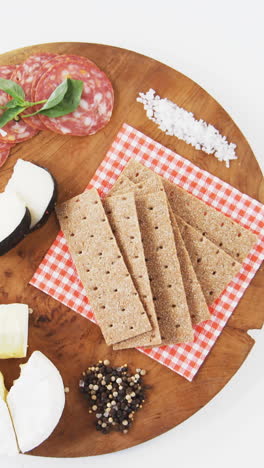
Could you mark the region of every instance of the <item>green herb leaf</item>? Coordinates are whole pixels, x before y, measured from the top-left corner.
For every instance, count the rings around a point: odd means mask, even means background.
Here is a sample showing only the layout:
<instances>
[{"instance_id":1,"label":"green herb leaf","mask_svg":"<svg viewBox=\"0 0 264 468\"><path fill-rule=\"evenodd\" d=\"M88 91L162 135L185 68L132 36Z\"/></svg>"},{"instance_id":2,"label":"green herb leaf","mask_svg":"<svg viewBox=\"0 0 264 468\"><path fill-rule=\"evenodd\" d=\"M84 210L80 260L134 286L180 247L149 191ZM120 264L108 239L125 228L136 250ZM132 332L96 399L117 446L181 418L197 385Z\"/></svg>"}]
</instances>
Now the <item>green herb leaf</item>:
<instances>
[{"instance_id":1,"label":"green herb leaf","mask_svg":"<svg viewBox=\"0 0 264 468\"><path fill-rule=\"evenodd\" d=\"M14 119L18 115L25 110L25 108L20 106L15 106L17 107L10 108L5 111L0 117L0 128L4 127L8 122Z\"/></svg>"},{"instance_id":2,"label":"green herb leaf","mask_svg":"<svg viewBox=\"0 0 264 468\"><path fill-rule=\"evenodd\" d=\"M0 78L0 89L2 90L14 98L18 99L21 103L22 103L25 97L24 89L15 82L11 80L3 79L5 78Z\"/></svg>"},{"instance_id":3,"label":"green herb leaf","mask_svg":"<svg viewBox=\"0 0 264 468\"><path fill-rule=\"evenodd\" d=\"M63 99L68 89L68 79L65 79L52 93L47 101L41 109L40 108L41 111L47 109L53 108L60 103Z\"/></svg>"},{"instance_id":4,"label":"green herb leaf","mask_svg":"<svg viewBox=\"0 0 264 468\"><path fill-rule=\"evenodd\" d=\"M47 102L40 110L39 113L43 114L49 117L56 118L70 113L77 109L79 105L83 89L83 81L70 79L69 78L66 80L67 84L67 89L62 100L56 105L52 107L47 107L49 100Z\"/></svg>"},{"instance_id":5,"label":"green herb leaf","mask_svg":"<svg viewBox=\"0 0 264 468\"><path fill-rule=\"evenodd\" d=\"M21 106L20 103L17 99L13 99L9 101L6 104L5 108L8 109L14 108L17 107L24 107L26 106Z\"/></svg>"}]
</instances>

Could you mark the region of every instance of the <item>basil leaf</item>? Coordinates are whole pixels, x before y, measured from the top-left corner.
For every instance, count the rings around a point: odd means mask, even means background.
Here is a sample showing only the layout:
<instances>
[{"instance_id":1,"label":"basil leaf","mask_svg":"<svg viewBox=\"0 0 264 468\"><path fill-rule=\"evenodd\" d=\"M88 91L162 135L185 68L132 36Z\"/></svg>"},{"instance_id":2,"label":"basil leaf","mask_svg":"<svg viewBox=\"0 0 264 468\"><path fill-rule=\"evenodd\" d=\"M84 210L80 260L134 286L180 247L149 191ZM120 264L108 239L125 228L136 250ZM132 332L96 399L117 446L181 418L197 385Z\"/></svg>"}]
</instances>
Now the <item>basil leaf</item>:
<instances>
[{"instance_id":1,"label":"basil leaf","mask_svg":"<svg viewBox=\"0 0 264 468\"><path fill-rule=\"evenodd\" d=\"M18 115L25 110L25 108L20 106L16 106L16 107L8 109L0 116L0 128L4 127L6 124L7 123L13 119Z\"/></svg>"},{"instance_id":2,"label":"basil leaf","mask_svg":"<svg viewBox=\"0 0 264 468\"><path fill-rule=\"evenodd\" d=\"M22 103L25 97L24 89L15 82L11 80L3 79L5 78L0 78L0 89L2 90L13 97L14 98L16 98Z\"/></svg>"},{"instance_id":3,"label":"basil leaf","mask_svg":"<svg viewBox=\"0 0 264 468\"><path fill-rule=\"evenodd\" d=\"M5 107L7 109L9 109L17 107L24 107L26 106L21 106L19 101L17 99L13 99L9 101L8 101Z\"/></svg>"},{"instance_id":4,"label":"basil leaf","mask_svg":"<svg viewBox=\"0 0 264 468\"><path fill-rule=\"evenodd\" d=\"M79 105L83 89L83 81L70 79L68 77L67 82L67 90L62 100L55 106L51 108L47 108L48 100L46 104L39 110L39 113L43 114L49 117L54 118L62 116L70 113L77 109Z\"/></svg>"},{"instance_id":5,"label":"basil leaf","mask_svg":"<svg viewBox=\"0 0 264 468\"><path fill-rule=\"evenodd\" d=\"M68 79L65 79L61 84L57 86L57 87L52 93L47 101L44 105L40 110L49 109L54 107L60 103L64 97L68 89Z\"/></svg>"}]
</instances>

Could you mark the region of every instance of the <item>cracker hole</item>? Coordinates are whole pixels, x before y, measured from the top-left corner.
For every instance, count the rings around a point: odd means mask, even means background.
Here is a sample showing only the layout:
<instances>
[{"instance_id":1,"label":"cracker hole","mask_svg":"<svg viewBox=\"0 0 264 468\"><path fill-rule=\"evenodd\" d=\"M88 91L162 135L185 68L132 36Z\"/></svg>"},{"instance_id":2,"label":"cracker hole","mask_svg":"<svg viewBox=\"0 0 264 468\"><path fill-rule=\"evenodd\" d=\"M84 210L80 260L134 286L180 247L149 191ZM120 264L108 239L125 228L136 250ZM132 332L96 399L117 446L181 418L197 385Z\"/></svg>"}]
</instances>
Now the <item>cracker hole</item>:
<instances>
[{"instance_id":1,"label":"cracker hole","mask_svg":"<svg viewBox=\"0 0 264 468\"><path fill-rule=\"evenodd\" d=\"M89 236L92 238L95 236L92 234Z\"/></svg>"},{"instance_id":2,"label":"cracker hole","mask_svg":"<svg viewBox=\"0 0 264 468\"><path fill-rule=\"evenodd\" d=\"M157 316L157 317L158 322L161 318L160 316Z\"/></svg>"},{"instance_id":3,"label":"cracker hole","mask_svg":"<svg viewBox=\"0 0 264 468\"><path fill-rule=\"evenodd\" d=\"M81 255L83 253L80 249L80 251L78 251L78 254Z\"/></svg>"},{"instance_id":4,"label":"cracker hole","mask_svg":"<svg viewBox=\"0 0 264 468\"><path fill-rule=\"evenodd\" d=\"M93 289L94 291L98 290L98 287L95 286Z\"/></svg>"},{"instance_id":5,"label":"cracker hole","mask_svg":"<svg viewBox=\"0 0 264 468\"><path fill-rule=\"evenodd\" d=\"M234 262L233 261L232 266L235 266L236 264L236 262Z\"/></svg>"},{"instance_id":6,"label":"cracker hole","mask_svg":"<svg viewBox=\"0 0 264 468\"><path fill-rule=\"evenodd\" d=\"M140 184L139 186L138 184L138 188L141 189L144 187Z\"/></svg>"},{"instance_id":7,"label":"cracker hole","mask_svg":"<svg viewBox=\"0 0 264 468\"><path fill-rule=\"evenodd\" d=\"M240 236L242 235L239 231L238 236L238 237L242 237Z\"/></svg>"},{"instance_id":8,"label":"cracker hole","mask_svg":"<svg viewBox=\"0 0 264 468\"><path fill-rule=\"evenodd\" d=\"M70 236L72 237L76 234L73 233L71 233Z\"/></svg>"},{"instance_id":9,"label":"cracker hole","mask_svg":"<svg viewBox=\"0 0 264 468\"><path fill-rule=\"evenodd\" d=\"M133 293L134 296L138 296L138 293L136 292Z\"/></svg>"},{"instance_id":10,"label":"cracker hole","mask_svg":"<svg viewBox=\"0 0 264 468\"><path fill-rule=\"evenodd\" d=\"M192 314L191 317L193 320L195 318L195 314Z\"/></svg>"},{"instance_id":11,"label":"cracker hole","mask_svg":"<svg viewBox=\"0 0 264 468\"><path fill-rule=\"evenodd\" d=\"M113 326L113 324L109 324L109 328L112 328Z\"/></svg>"},{"instance_id":12,"label":"cracker hole","mask_svg":"<svg viewBox=\"0 0 264 468\"><path fill-rule=\"evenodd\" d=\"M221 241L219 244L219 247L222 247L223 245L223 243Z\"/></svg>"},{"instance_id":13,"label":"cracker hole","mask_svg":"<svg viewBox=\"0 0 264 468\"><path fill-rule=\"evenodd\" d=\"M134 236L130 236L131 241L132 240L136 238Z\"/></svg>"},{"instance_id":14,"label":"cracker hole","mask_svg":"<svg viewBox=\"0 0 264 468\"><path fill-rule=\"evenodd\" d=\"M213 295L213 291L211 291L210 290L209 295Z\"/></svg>"},{"instance_id":15,"label":"cracker hole","mask_svg":"<svg viewBox=\"0 0 264 468\"><path fill-rule=\"evenodd\" d=\"M200 238L200 242L203 242L203 238L204 237Z\"/></svg>"},{"instance_id":16,"label":"cracker hole","mask_svg":"<svg viewBox=\"0 0 264 468\"><path fill-rule=\"evenodd\" d=\"M75 200L76 203L80 202L79 201L79 199Z\"/></svg>"},{"instance_id":17,"label":"cracker hole","mask_svg":"<svg viewBox=\"0 0 264 468\"><path fill-rule=\"evenodd\" d=\"M207 212L205 210L203 214L204 214L205 217L207 214Z\"/></svg>"},{"instance_id":18,"label":"cracker hole","mask_svg":"<svg viewBox=\"0 0 264 468\"><path fill-rule=\"evenodd\" d=\"M143 276L141 275L139 275L138 278L143 278Z\"/></svg>"},{"instance_id":19,"label":"cracker hole","mask_svg":"<svg viewBox=\"0 0 264 468\"><path fill-rule=\"evenodd\" d=\"M170 288L173 286L170 284L168 284L167 287Z\"/></svg>"},{"instance_id":20,"label":"cracker hole","mask_svg":"<svg viewBox=\"0 0 264 468\"><path fill-rule=\"evenodd\" d=\"M83 215L82 220L86 220L87 218L88 217L84 216Z\"/></svg>"},{"instance_id":21,"label":"cracker hole","mask_svg":"<svg viewBox=\"0 0 264 468\"><path fill-rule=\"evenodd\" d=\"M179 328L180 326L180 324L176 324L176 328Z\"/></svg>"},{"instance_id":22,"label":"cracker hole","mask_svg":"<svg viewBox=\"0 0 264 468\"><path fill-rule=\"evenodd\" d=\"M138 171L135 175L135 177L138 177L139 175Z\"/></svg>"},{"instance_id":23,"label":"cracker hole","mask_svg":"<svg viewBox=\"0 0 264 468\"><path fill-rule=\"evenodd\" d=\"M124 276L129 277L130 276L129 273L125 273L127 274Z\"/></svg>"},{"instance_id":24,"label":"cracker hole","mask_svg":"<svg viewBox=\"0 0 264 468\"><path fill-rule=\"evenodd\" d=\"M163 336L160 337L162 338L160 339L165 340L165 337Z\"/></svg>"},{"instance_id":25,"label":"cracker hole","mask_svg":"<svg viewBox=\"0 0 264 468\"><path fill-rule=\"evenodd\" d=\"M127 200L127 197L122 197L122 200Z\"/></svg>"},{"instance_id":26,"label":"cracker hole","mask_svg":"<svg viewBox=\"0 0 264 468\"><path fill-rule=\"evenodd\" d=\"M116 292L119 290L117 289L112 290L115 292Z\"/></svg>"},{"instance_id":27,"label":"cracker hole","mask_svg":"<svg viewBox=\"0 0 264 468\"><path fill-rule=\"evenodd\" d=\"M157 226L155 226L156 231L159 227Z\"/></svg>"},{"instance_id":28,"label":"cracker hole","mask_svg":"<svg viewBox=\"0 0 264 468\"><path fill-rule=\"evenodd\" d=\"M96 200L95 199L94 204L98 204L98 201Z\"/></svg>"},{"instance_id":29,"label":"cracker hole","mask_svg":"<svg viewBox=\"0 0 264 468\"><path fill-rule=\"evenodd\" d=\"M121 255L119 255L118 254L117 259L120 259L121 257Z\"/></svg>"},{"instance_id":30,"label":"cracker hole","mask_svg":"<svg viewBox=\"0 0 264 468\"><path fill-rule=\"evenodd\" d=\"M86 269L86 272L90 272L90 269Z\"/></svg>"},{"instance_id":31,"label":"cracker hole","mask_svg":"<svg viewBox=\"0 0 264 468\"><path fill-rule=\"evenodd\" d=\"M125 219L130 219L130 216L125 216Z\"/></svg>"},{"instance_id":32,"label":"cracker hole","mask_svg":"<svg viewBox=\"0 0 264 468\"><path fill-rule=\"evenodd\" d=\"M214 271L213 270L212 275L216 275L216 271Z\"/></svg>"},{"instance_id":33,"label":"cracker hole","mask_svg":"<svg viewBox=\"0 0 264 468\"><path fill-rule=\"evenodd\" d=\"M237 254L236 252L236 256L239 257L240 255L239 251Z\"/></svg>"},{"instance_id":34,"label":"cracker hole","mask_svg":"<svg viewBox=\"0 0 264 468\"><path fill-rule=\"evenodd\" d=\"M104 218L100 220L103 222L105 222L107 220Z\"/></svg>"},{"instance_id":35,"label":"cracker hole","mask_svg":"<svg viewBox=\"0 0 264 468\"><path fill-rule=\"evenodd\" d=\"M114 238L112 237L110 237L109 240L114 240Z\"/></svg>"},{"instance_id":36,"label":"cracker hole","mask_svg":"<svg viewBox=\"0 0 264 468\"><path fill-rule=\"evenodd\" d=\"M176 308L176 304L172 304L172 308Z\"/></svg>"},{"instance_id":37,"label":"cracker hole","mask_svg":"<svg viewBox=\"0 0 264 468\"><path fill-rule=\"evenodd\" d=\"M105 309L106 308L104 304L103 306L102 304L101 309Z\"/></svg>"},{"instance_id":38,"label":"cracker hole","mask_svg":"<svg viewBox=\"0 0 264 468\"><path fill-rule=\"evenodd\" d=\"M205 236L206 234L206 232L203 232L202 235Z\"/></svg>"},{"instance_id":39,"label":"cracker hole","mask_svg":"<svg viewBox=\"0 0 264 468\"><path fill-rule=\"evenodd\" d=\"M164 268L167 269L168 267L168 265L164 265Z\"/></svg>"},{"instance_id":40,"label":"cracker hole","mask_svg":"<svg viewBox=\"0 0 264 468\"><path fill-rule=\"evenodd\" d=\"M198 258L197 261L197 263L200 263L202 260L202 258Z\"/></svg>"},{"instance_id":41,"label":"cracker hole","mask_svg":"<svg viewBox=\"0 0 264 468\"><path fill-rule=\"evenodd\" d=\"M112 229L112 231L115 235L116 230L114 229Z\"/></svg>"},{"instance_id":42,"label":"cracker hole","mask_svg":"<svg viewBox=\"0 0 264 468\"><path fill-rule=\"evenodd\" d=\"M224 222L222 222L221 225L222 228L224 226Z\"/></svg>"},{"instance_id":43,"label":"cracker hole","mask_svg":"<svg viewBox=\"0 0 264 468\"><path fill-rule=\"evenodd\" d=\"M64 219L68 219L68 218L67 214L65 217L64 215Z\"/></svg>"},{"instance_id":44,"label":"cracker hole","mask_svg":"<svg viewBox=\"0 0 264 468\"><path fill-rule=\"evenodd\" d=\"M157 297L153 297L153 301L156 301L157 299Z\"/></svg>"},{"instance_id":45,"label":"cracker hole","mask_svg":"<svg viewBox=\"0 0 264 468\"><path fill-rule=\"evenodd\" d=\"M218 250L217 249L216 254L219 254L220 251Z\"/></svg>"},{"instance_id":46,"label":"cracker hole","mask_svg":"<svg viewBox=\"0 0 264 468\"><path fill-rule=\"evenodd\" d=\"M148 262L150 260L147 258L145 258L145 262Z\"/></svg>"},{"instance_id":47,"label":"cracker hole","mask_svg":"<svg viewBox=\"0 0 264 468\"><path fill-rule=\"evenodd\" d=\"M122 309L121 307L121 311L125 312L123 311L127 310L123 307Z\"/></svg>"},{"instance_id":48,"label":"cracker hole","mask_svg":"<svg viewBox=\"0 0 264 468\"><path fill-rule=\"evenodd\" d=\"M145 299L147 298L147 295L145 295L141 296Z\"/></svg>"},{"instance_id":49,"label":"cracker hole","mask_svg":"<svg viewBox=\"0 0 264 468\"><path fill-rule=\"evenodd\" d=\"M106 271L106 274L110 274L110 271Z\"/></svg>"},{"instance_id":50,"label":"cracker hole","mask_svg":"<svg viewBox=\"0 0 264 468\"><path fill-rule=\"evenodd\" d=\"M99 251L98 256L102 256L102 252L100 252Z\"/></svg>"},{"instance_id":51,"label":"cracker hole","mask_svg":"<svg viewBox=\"0 0 264 468\"><path fill-rule=\"evenodd\" d=\"M109 215L113 212L111 210L107 210L106 213L108 215Z\"/></svg>"},{"instance_id":52,"label":"cracker hole","mask_svg":"<svg viewBox=\"0 0 264 468\"><path fill-rule=\"evenodd\" d=\"M158 246L156 250L159 251L157 250L162 250L163 248L163 246L161 245L159 246Z\"/></svg>"},{"instance_id":53,"label":"cracker hole","mask_svg":"<svg viewBox=\"0 0 264 468\"><path fill-rule=\"evenodd\" d=\"M153 210L153 207L148 207L149 210Z\"/></svg>"},{"instance_id":54,"label":"cracker hole","mask_svg":"<svg viewBox=\"0 0 264 468\"><path fill-rule=\"evenodd\" d=\"M140 257L137 255L135 255L134 258L137 259Z\"/></svg>"},{"instance_id":55,"label":"cracker hole","mask_svg":"<svg viewBox=\"0 0 264 468\"><path fill-rule=\"evenodd\" d=\"M130 326L131 331L133 329L135 328L132 326Z\"/></svg>"}]
</instances>

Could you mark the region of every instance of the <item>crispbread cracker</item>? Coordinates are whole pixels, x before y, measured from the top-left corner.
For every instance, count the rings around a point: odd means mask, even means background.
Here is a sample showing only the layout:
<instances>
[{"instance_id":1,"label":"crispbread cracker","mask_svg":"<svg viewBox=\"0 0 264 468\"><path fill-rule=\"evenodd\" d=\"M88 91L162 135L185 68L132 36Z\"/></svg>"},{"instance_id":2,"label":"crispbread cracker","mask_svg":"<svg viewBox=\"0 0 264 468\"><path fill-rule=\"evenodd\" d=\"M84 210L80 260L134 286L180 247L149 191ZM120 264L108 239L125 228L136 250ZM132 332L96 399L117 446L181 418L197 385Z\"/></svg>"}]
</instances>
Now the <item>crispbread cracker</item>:
<instances>
[{"instance_id":1,"label":"crispbread cracker","mask_svg":"<svg viewBox=\"0 0 264 468\"><path fill-rule=\"evenodd\" d=\"M194 336L181 275L179 262L177 256L169 214L166 196L164 192L158 192L141 195L136 195L136 203L146 262L148 270L152 293L159 325L162 340L162 344L193 341Z\"/></svg>"},{"instance_id":2,"label":"crispbread cracker","mask_svg":"<svg viewBox=\"0 0 264 468\"><path fill-rule=\"evenodd\" d=\"M94 314L103 334L107 344L110 345L143 333L151 329L150 323L131 278L112 232L99 196L96 190L92 189L56 207L56 211L73 259L81 280L89 298Z\"/></svg>"},{"instance_id":3,"label":"crispbread cracker","mask_svg":"<svg viewBox=\"0 0 264 468\"><path fill-rule=\"evenodd\" d=\"M200 231L210 240L234 258L238 262L242 263L252 247L257 241L256 235L233 220L188 192L176 185L166 179L162 178L163 184L174 214L182 217L186 222ZM122 172L122 176L127 176L133 183L143 183L148 177L153 179L156 174L151 170L133 159L132 158Z\"/></svg>"},{"instance_id":4,"label":"crispbread cracker","mask_svg":"<svg viewBox=\"0 0 264 468\"><path fill-rule=\"evenodd\" d=\"M111 227L125 262L141 301L146 311L152 327L152 330L143 334L114 345L114 350L142 346L154 346L161 343L161 338L157 319L153 302L152 296L141 238L137 215L134 193L128 193L106 198L102 202Z\"/></svg>"},{"instance_id":5,"label":"crispbread cracker","mask_svg":"<svg viewBox=\"0 0 264 468\"><path fill-rule=\"evenodd\" d=\"M188 253L183 240L175 217L170 207L170 211L171 221L174 234L175 241L177 253L180 265L183 281L187 302L193 325L196 325L206 320L210 319L210 313L206 303L204 295L202 291L201 286L197 278Z\"/></svg>"},{"instance_id":6,"label":"crispbread cracker","mask_svg":"<svg viewBox=\"0 0 264 468\"><path fill-rule=\"evenodd\" d=\"M237 261L242 263L252 247L257 242L257 236L217 210L210 206L176 185L164 179L163 184L173 211L177 215L181 216L187 223L197 229L216 245L220 247Z\"/></svg>"},{"instance_id":7,"label":"crispbread cracker","mask_svg":"<svg viewBox=\"0 0 264 468\"><path fill-rule=\"evenodd\" d=\"M237 262L229 255L225 251L218 247L203 235L202 233L186 223L182 218L176 216L177 223L178 225L197 277L202 288L207 304L211 305L219 296L228 284L241 268L241 264Z\"/></svg>"},{"instance_id":8,"label":"crispbread cracker","mask_svg":"<svg viewBox=\"0 0 264 468\"><path fill-rule=\"evenodd\" d=\"M152 182L146 179L143 184L134 184L125 176L121 175L118 180L118 185L114 185L111 194L119 192L125 193L134 190L136 202L136 205L146 261L156 313L159 321L159 326L162 340L162 344L193 341L193 332L183 284L174 239L168 208L167 199L161 181L156 177Z\"/></svg>"}]
</instances>

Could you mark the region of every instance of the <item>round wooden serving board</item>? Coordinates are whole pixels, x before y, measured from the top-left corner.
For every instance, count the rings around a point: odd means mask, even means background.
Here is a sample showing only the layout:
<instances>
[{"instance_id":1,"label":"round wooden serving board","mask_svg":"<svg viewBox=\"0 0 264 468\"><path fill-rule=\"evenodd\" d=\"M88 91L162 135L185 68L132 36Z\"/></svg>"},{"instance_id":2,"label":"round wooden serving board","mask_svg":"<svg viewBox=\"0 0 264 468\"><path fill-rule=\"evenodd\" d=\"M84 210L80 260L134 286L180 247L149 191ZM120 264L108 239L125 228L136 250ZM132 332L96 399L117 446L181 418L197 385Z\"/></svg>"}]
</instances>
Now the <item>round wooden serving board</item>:
<instances>
[{"instance_id":1,"label":"round wooden serving board","mask_svg":"<svg viewBox=\"0 0 264 468\"><path fill-rule=\"evenodd\" d=\"M114 352L105 344L98 327L28 284L32 276L47 250L55 238L59 229L54 213L46 225L28 237L17 247L0 259L0 303L24 302L35 311L30 317L29 346L28 357L36 348L46 354L60 370L65 384L71 390L66 396L66 406L60 422L48 440L31 452L32 455L59 457L76 457L108 453L136 445L159 435L184 421L211 400L227 383L244 361L254 344L254 340L247 334L248 329L261 328L264 320L263 293L263 270L257 273L224 330L194 380L190 382L136 350ZM34 53L47 52L83 55L95 62L111 79L115 92L115 103L113 116L107 127L94 136L86 137L61 136L44 130L32 139L14 147L11 157L0 171L0 191L4 190L17 158L24 158L48 168L59 182L59 201L65 200L83 191L104 157L121 125L126 122L215 175L258 200L263 200L263 183L260 169L246 140L230 117L208 93L184 75L154 60L130 51L104 45L80 43L54 43L34 46L9 52L0 57L0 64L18 64ZM138 367L147 369L146 383L153 387L143 408L136 416L134 425L127 435L116 433L103 435L94 429L94 415L88 414L86 402L78 392L78 382L82 371L98 360L108 358L114 366L126 363L134 369ZM155 124L146 118L142 105L135 102L139 91L147 91L151 86L158 94L171 100L217 127L229 140L237 144L239 160L231 162L231 168L227 169L213 157L196 150L174 137L167 136L159 130ZM27 361L23 360L0 360L0 369L4 374L8 388L19 374L18 364Z\"/></svg>"}]
</instances>

